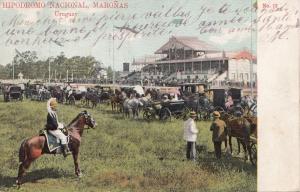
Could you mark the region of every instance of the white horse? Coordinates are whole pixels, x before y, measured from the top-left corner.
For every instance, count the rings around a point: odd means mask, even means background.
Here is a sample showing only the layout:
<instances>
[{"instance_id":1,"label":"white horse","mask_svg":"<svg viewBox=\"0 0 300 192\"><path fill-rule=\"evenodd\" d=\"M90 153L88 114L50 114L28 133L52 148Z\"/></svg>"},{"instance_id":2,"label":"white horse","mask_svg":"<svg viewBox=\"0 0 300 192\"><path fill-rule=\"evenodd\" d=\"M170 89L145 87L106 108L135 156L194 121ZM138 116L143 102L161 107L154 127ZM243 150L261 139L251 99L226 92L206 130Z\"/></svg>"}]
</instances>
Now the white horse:
<instances>
[{"instance_id":1,"label":"white horse","mask_svg":"<svg viewBox=\"0 0 300 192\"><path fill-rule=\"evenodd\" d=\"M143 106L143 103L138 99L134 97L132 98L126 98L123 104L124 113L125 117L130 117L130 113L132 113L132 117L135 119L137 119L139 115L139 107Z\"/></svg>"}]
</instances>

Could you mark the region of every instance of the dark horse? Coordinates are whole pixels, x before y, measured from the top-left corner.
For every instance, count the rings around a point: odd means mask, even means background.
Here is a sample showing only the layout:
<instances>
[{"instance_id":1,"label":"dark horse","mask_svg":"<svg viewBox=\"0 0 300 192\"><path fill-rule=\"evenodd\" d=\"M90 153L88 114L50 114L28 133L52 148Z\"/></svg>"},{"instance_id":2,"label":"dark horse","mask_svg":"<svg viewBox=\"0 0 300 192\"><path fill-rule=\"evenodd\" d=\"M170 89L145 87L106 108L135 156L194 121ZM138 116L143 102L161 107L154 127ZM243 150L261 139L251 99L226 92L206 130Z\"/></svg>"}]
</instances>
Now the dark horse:
<instances>
[{"instance_id":1,"label":"dark horse","mask_svg":"<svg viewBox=\"0 0 300 192\"><path fill-rule=\"evenodd\" d=\"M17 185L20 185L22 183L22 179L24 175L26 170L28 169L32 162L44 154L53 154L55 153L50 153L47 147L46 139L44 135L34 136L30 138L24 140L21 145L19 151L19 162L20 162L17 180L16 181ZM71 122L67 127L68 133L70 137L69 142L69 147L72 153L75 167L75 174L79 177L81 176L81 172L79 167L78 160L79 149L84 128L85 124L86 125L94 129L96 124L95 121L87 111L82 111L84 112L79 113L75 119L71 121Z\"/></svg>"},{"instance_id":2,"label":"dark horse","mask_svg":"<svg viewBox=\"0 0 300 192\"><path fill-rule=\"evenodd\" d=\"M239 141L242 145L245 153L245 160L248 160L248 152L251 159L252 157L250 147L250 136L254 134L255 135L257 131L256 120L257 119L250 119L243 117L234 117L231 115L227 113L226 113L222 115L222 118L226 123L228 129L229 143L231 153L232 151L232 143L231 141L232 137L236 137L239 144Z\"/></svg>"},{"instance_id":3,"label":"dark horse","mask_svg":"<svg viewBox=\"0 0 300 192\"><path fill-rule=\"evenodd\" d=\"M92 109L93 108L97 107L97 105L100 101L100 99L97 93L95 92L90 91L86 92L82 101L82 104L85 104L88 108L90 105L90 101L92 105Z\"/></svg>"}]
</instances>

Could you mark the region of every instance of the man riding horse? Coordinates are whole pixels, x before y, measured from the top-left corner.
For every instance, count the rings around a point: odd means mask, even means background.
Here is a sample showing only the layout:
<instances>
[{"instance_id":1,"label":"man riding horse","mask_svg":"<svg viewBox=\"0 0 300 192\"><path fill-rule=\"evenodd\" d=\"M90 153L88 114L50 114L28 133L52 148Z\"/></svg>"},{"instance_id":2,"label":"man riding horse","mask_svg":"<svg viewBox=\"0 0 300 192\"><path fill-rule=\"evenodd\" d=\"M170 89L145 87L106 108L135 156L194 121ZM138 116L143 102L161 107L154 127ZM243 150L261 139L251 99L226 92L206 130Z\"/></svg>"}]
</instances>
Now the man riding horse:
<instances>
[{"instance_id":1,"label":"man riding horse","mask_svg":"<svg viewBox=\"0 0 300 192\"><path fill-rule=\"evenodd\" d=\"M58 103L57 104L56 98L50 98L47 103L47 108L48 112L47 117L47 123L45 127L48 131L51 134L56 137L60 140L63 151L64 158L65 157L70 153L67 143L67 136L60 130L64 128L63 124L58 122L58 117L56 112Z\"/></svg>"}]
</instances>

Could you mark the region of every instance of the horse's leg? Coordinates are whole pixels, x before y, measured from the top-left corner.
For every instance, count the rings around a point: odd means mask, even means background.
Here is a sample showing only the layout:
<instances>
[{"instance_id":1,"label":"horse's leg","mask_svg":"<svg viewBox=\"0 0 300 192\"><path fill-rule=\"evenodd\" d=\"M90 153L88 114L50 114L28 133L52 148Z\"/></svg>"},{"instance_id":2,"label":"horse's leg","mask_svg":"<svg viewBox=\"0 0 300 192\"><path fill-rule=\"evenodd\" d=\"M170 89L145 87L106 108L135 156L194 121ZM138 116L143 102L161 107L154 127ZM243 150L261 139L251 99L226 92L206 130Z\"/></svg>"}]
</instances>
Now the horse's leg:
<instances>
[{"instance_id":1,"label":"horse's leg","mask_svg":"<svg viewBox=\"0 0 300 192\"><path fill-rule=\"evenodd\" d=\"M245 141L243 142L241 142L243 147L244 153L244 161L246 162L248 159L247 146L247 142Z\"/></svg>"},{"instance_id":2,"label":"horse's leg","mask_svg":"<svg viewBox=\"0 0 300 192\"><path fill-rule=\"evenodd\" d=\"M122 109L121 105L120 101L119 103L118 101L118 111L121 113L122 112L121 107Z\"/></svg>"},{"instance_id":3,"label":"horse's leg","mask_svg":"<svg viewBox=\"0 0 300 192\"><path fill-rule=\"evenodd\" d=\"M123 103L120 103L120 112L122 113L124 111L123 107Z\"/></svg>"},{"instance_id":4,"label":"horse's leg","mask_svg":"<svg viewBox=\"0 0 300 192\"><path fill-rule=\"evenodd\" d=\"M236 154L240 154L240 145L241 141L237 138L238 149L238 153Z\"/></svg>"},{"instance_id":5,"label":"horse's leg","mask_svg":"<svg viewBox=\"0 0 300 192\"><path fill-rule=\"evenodd\" d=\"M233 137L229 136L229 142L230 152L232 155L233 150L232 152L232 138Z\"/></svg>"},{"instance_id":6,"label":"horse's leg","mask_svg":"<svg viewBox=\"0 0 300 192\"><path fill-rule=\"evenodd\" d=\"M251 161L252 159L252 155L250 143L249 141L246 141L246 148L248 153L247 154L247 160L248 158L248 154L250 158Z\"/></svg>"},{"instance_id":7,"label":"horse's leg","mask_svg":"<svg viewBox=\"0 0 300 192\"><path fill-rule=\"evenodd\" d=\"M139 109L137 107L136 112L136 117L138 120L139 116Z\"/></svg>"},{"instance_id":8,"label":"horse's leg","mask_svg":"<svg viewBox=\"0 0 300 192\"><path fill-rule=\"evenodd\" d=\"M133 114L132 112L133 116L133 119L136 119L136 115L137 117L136 113L136 109L133 109Z\"/></svg>"},{"instance_id":9,"label":"horse's leg","mask_svg":"<svg viewBox=\"0 0 300 192\"><path fill-rule=\"evenodd\" d=\"M22 184L22 180L24 176L26 171L30 166L32 161L31 160L27 160L23 162L19 165L18 176L16 182L17 185L21 185Z\"/></svg>"},{"instance_id":10,"label":"horse's leg","mask_svg":"<svg viewBox=\"0 0 300 192\"><path fill-rule=\"evenodd\" d=\"M82 176L78 161L78 150L75 150L72 152L75 169L75 172L76 176L81 177Z\"/></svg>"}]
</instances>

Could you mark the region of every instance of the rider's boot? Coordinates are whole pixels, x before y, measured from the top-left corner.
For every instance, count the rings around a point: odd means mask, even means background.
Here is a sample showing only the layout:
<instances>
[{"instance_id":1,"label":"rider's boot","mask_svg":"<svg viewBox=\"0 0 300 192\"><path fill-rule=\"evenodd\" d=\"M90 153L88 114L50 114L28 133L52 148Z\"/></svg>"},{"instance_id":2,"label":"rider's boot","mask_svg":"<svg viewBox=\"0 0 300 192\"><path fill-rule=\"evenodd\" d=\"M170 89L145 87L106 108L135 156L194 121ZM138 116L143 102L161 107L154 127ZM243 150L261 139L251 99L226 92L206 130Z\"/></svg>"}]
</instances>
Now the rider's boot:
<instances>
[{"instance_id":1,"label":"rider's boot","mask_svg":"<svg viewBox=\"0 0 300 192\"><path fill-rule=\"evenodd\" d=\"M63 144L62 147L63 156L66 157L70 154L71 154L71 153L67 144Z\"/></svg>"}]
</instances>

